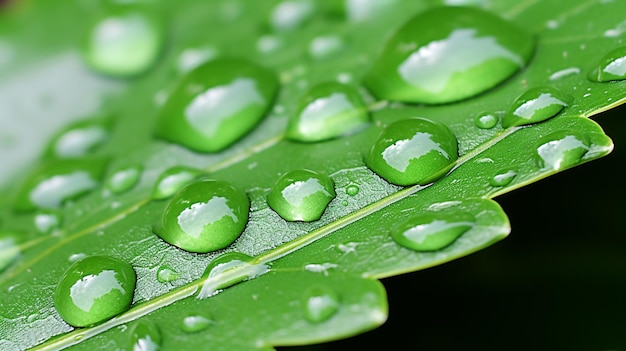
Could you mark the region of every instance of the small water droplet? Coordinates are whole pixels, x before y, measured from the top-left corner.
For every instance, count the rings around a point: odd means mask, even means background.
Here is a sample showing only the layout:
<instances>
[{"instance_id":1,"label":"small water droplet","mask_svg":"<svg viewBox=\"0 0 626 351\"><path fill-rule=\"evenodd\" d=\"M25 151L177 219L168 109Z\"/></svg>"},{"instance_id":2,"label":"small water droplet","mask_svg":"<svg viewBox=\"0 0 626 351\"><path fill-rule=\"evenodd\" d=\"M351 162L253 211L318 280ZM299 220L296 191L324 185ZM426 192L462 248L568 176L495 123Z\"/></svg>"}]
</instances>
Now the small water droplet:
<instances>
[{"instance_id":1,"label":"small water droplet","mask_svg":"<svg viewBox=\"0 0 626 351\"><path fill-rule=\"evenodd\" d=\"M564 107L568 106L567 100L570 100L557 90L550 87L537 87L528 90L516 99L507 113L503 118L502 123L503 127L508 128L508 127L526 125L540 122L553 117L560 113Z\"/></svg>"},{"instance_id":2,"label":"small water droplet","mask_svg":"<svg viewBox=\"0 0 626 351\"><path fill-rule=\"evenodd\" d=\"M89 158L87 159L78 159L56 160L45 163L37 170L28 177L20 189L15 204L15 209L20 210L32 210L38 208L59 208L65 202L71 199L75 199L97 187L102 177L107 164L107 160L95 158Z\"/></svg>"},{"instance_id":3,"label":"small water droplet","mask_svg":"<svg viewBox=\"0 0 626 351\"><path fill-rule=\"evenodd\" d=\"M241 234L245 228L248 221L248 214L250 207L250 202L246 193L223 181L211 180L203 180L188 185L175 195L168 203L159 222L155 228L155 233L165 241L186 251L204 253L221 249L233 243Z\"/></svg>"},{"instance_id":4,"label":"small water droplet","mask_svg":"<svg viewBox=\"0 0 626 351\"><path fill-rule=\"evenodd\" d=\"M498 119L494 114L488 113L483 113L478 115L477 115L474 121L475 125L479 128L484 129L490 129L496 126Z\"/></svg>"},{"instance_id":5,"label":"small water droplet","mask_svg":"<svg viewBox=\"0 0 626 351\"><path fill-rule=\"evenodd\" d=\"M273 187L267 197L268 205L284 219L288 221L303 221L308 222L317 220L321 217L329 202L335 197L334 182L328 176L309 170L295 170L287 173L280 177Z\"/></svg>"},{"instance_id":6,"label":"small water droplet","mask_svg":"<svg viewBox=\"0 0 626 351\"><path fill-rule=\"evenodd\" d=\"M626 79L626 46L621 46L607 53L589 73L588 78L592 81L599 82L603 82Z\"/></svg>"},{"instance_id":7,"label":"small water droplet","mask_svg":"<svg viewBox=\"0 0 626 351\"><path fill-rule=\"evenodd\" d=\"M107 320L128 310L132 301L136 280L136 275L133 269L128 263L111 257L101 256L89 256L72 264L65 272L59 281L54 293L54 304L60 316L69 324L76 327L85 327L94 325Z\"/></svg>"},{"instance_id":8,"label":"small water droplet","mask_svg":"<svg viewBox=\"0 0 626 351\"><path fill-rule=\"evenodd\" d=\"M68 261L72 263L78 261L78 260L82 260L83 258L87 257L87 255L83 253L75 253L77 254L73 254L68 257Z\"/></svg>"},{"instance_id":9,"label":"small water droplet","mask_svg":"<svg viewBox=\"0 0 626 351\"><path fill-rule=\"evenodd\" d=\"M576 67L572 67L564 69L563 69L556 72L551 75L550 75L549 79L552 81L560 80L561 79L572 75L576 75L580 73L580 69Z\"/></svg>"},{"instance_id":10,"label":"small water droplet","mask_svg":"<svg viewBox=\"0 0 626 351\"><path fill-rule=\"evenodd\" d=\"M329 288L322 286L316 286L309 289L304 296L304 313L307 320L312 323L319 323L327 320L337 313L340 305L337 293Z\"/></svg>"},{"instance_id":11,"label":"small water droplet","mask_svg":"<svg viewBox=\"0 0 626 351\"><path fill-rule=\"evenodd\" d=\"M34 224L38 231L43 234L49 234L58 229L61 225L61 215L58 213L50 211L43 211L34 216Z\"/></svg>"},{"instance_id":12,"label":"small water droplet","mask_svg":"<svg viewBox=\"0 0 626 351\"><path fill-rule=\"evenodd\" d=\"M0 272L1 272L13 263L17 259L20 254L20 250L15 238L12 234L0 232Z\"/></svg>"},{"instance_id":13,"label":"small water droplet","mask_svg":"<svg viewBox=\"0 0 626 351\"><path fill-rule=\"evenodd\" d=\"M200 315L191 315L184 318L181 325L181 329L185 332L192 333L198 332L206 329L211 326L215 322L210 319L204 316Z\"/></svg>"},{"instance_id":14,"label":"small water droplet","mask_svg":"<svg viewBox=\"0 0 626 351\"><path fill-rule=\"evenodd\" d=\"M359 93L352 86L331 82L317 85L307 92L300 100L298 108L289 120L285 136L293 140L308 142L320 141L334 138L352 133L365 127L369 121L369 113Z\"/></svg>"},{"instance_id":15,"label":"small water droplet","mask_svg":"<svg viewBox=\"0 0 626 351\"><path fill-rule=\"evenodd\" d=\"M309 46L309 55L315 59L324 59L330 57L334 55L343 49L345 45L344 40L340 37L336 35L329 35L325 36L319 36L314 38L311 42Z\"/></svg>"},{"instance_id":16,"label":"small water droplet","mask_svg":"<svg viewBox=\"0 0 626 351\"><path fill-rule=\"evenodd\" d=\"M156 135L166 140L180 144L195 151L206 152L216 152L229 146L241 138L260 122L270 108L278 89L277 79L272 72L244 60L220 58L205 63L188 73L170 96L159 116L156 129Z\"/></svg>"},{"instance_id":17,"label":"small water droplet","mask_svg":"<svg viewBox=\"0 0 626 351\"><path fill-rule=\"evenodd\" d=\"M391 124L382 132L366 157L368 167L389 182L399 185L427 184L441 177L451 169L458 157L458 151L457 140L453 133L443 124L424 118L410 118L405 120L398 121Z\"/></svg>"},{"instance_id":18,"label":"small water droplet","mask_svg":"<svg viewBox=\"0 0 626 351\"><path fill-rule=\"evenodd\" d=\"M252 257L238 252L228 252L213 259L204 271L203 277L207 278L197 298L202 299L215 295L222 289L256 277L265 273L270 269L266 264L252 264Z\"/></svg>"},{"instance_id":19,"label":"small water droplet","mask_svg":"<svg viewBox=\"0 0 626 351\"><path fill-rule=\"evenodd\" d=\"M109 191L114 194L120 194L125 192L131 189L136 185L140 178L142 171L142 166L129 166L131 167L124 168L117 171L108 179L106 186Z\"/></svg>"},{"instance_id":20,"label":"small water droplet","mask_svg":"<svg viewBox=\"0 0 626 351\"><path fill-rule=\"evenodd\" d=\"M27 318L27 321L28 323L32 323L39 319L40 315L37 313L32 313L34 314L30 314Z\"/></svg>"},{"instance_id":21,"label":"small water droplet","mask_svg":"<svg viewBox=\"0 0 626 351\"><path fill-rule=\"evenodd\" d=\"M257 41L256 46L257 44L257 50L261 53L267 54L275 51L279 49L282 45L281 41L278 37L270 35L265 35L260 37Z\"/></svg>"},{"instance_id":22,"label":"small water droplet","mask_svg":"<svg viewBox=\"0 0 626 351\"><path fill-rule=\"evenodd\" d=\"M130 332L130 339L126 351L156 351L161 349L161 335L157 327L151 322L144 320L137 322L132 328Z\"/></svg>"},{"instance_id":23,"label":"small water droplet","mask_svg":"<svg viewBox=\"0 0 626 351\"><path fill-rule=\"evenodd\" d=\"M490 179L489 183L493 186L500 187L505 186L511 183L511 182L517 175L518 174L514 171L509 169L505 170L502 170L496 173L493 178Z\"/></svg>"},{"instance_id":24,"label":"small water droplet","mask_svg":"<svg viewBox=\"0 0 626 351\"><path fill-rule=\"evenodd\" d=\"M161 283L165 283L173 281L179 279L180 277L179 273L174 270L168 266L166 265L162 265L158 268L157 273L157 280Z\"/></svg>"},{"instance_id":25,"label":"small water droplet","mask_svg":"<svg viewBox=\"0 0 626 351\"><path fill-rule=\"evenodd\" d=\"M417 15L397 31L386 45L382 53L365 79L365 85L379 99L428 104L448 103L468 98L481 93L503 82L527 64L534 50L535 42L532 35L508 21L481 9L470 7L436 7Z\"/></svg>"},{"instance_id":26,"label":"small water droplet","mask_svg":"<svg viewBox=\"0 0 626 351\"><path fill-rule=\"evenodd\" d=\"M169 198L202 173L199 170L182 166L177 166L166 170L159 176L155 184L152 194L153 199L157 200Z\"/></svg>"},{"instance_id":27,"label":"small water droplet","mask_svg":"<svg viewBox=\"0 0 626 351\"><path fill-rule=\"evenodd\" d=\"M346 193L350 196L355 196L359 193L360 189L357 185L353 184L351 184L346 187Z\"/></svg>"},{"instance_id":28,"label":"small water droplet","mask_svg":"<svg viewBox=\"0 0 626 351\"><path fill-rule=\"evenodd\" d=\"M589 147L584 137L569 131L558 131L542 138L539 142L536 151L541 168L557 171L576 165L587 152Z\"/></svg>"},{"instance_id":29,"label":"small water droplet","mask_svg":"<svg viewBox=\"0 0 626 351\"><path fill-rule=\"evenodd\" d=\"M464 233L474 226L475 220L473 216L465 212L450 210L443 210L438 212L418 214L401 223L392 230L391 235L394 241L404 247L417 251L434 251L442 249L450 245Z\"/></svg>"},{"instance_id":30,"label":"small water droplet","mask_svg":"<svg viewBox=\"0 0 626 351\"><path fill-rule=\"evenodd\" d=\"M308 0L295 0L291 1L283 1L277 4L272 11L270 20L272 27L276 30L291 30L302 26L306 21L312 17L315 9L315 2Z\"/></svg>"},{"instance_id":31,"label":"small water droplet","mask_svg":"<svg viewBox=\"0 0 626 351\"><path fill-rule=\"evenodd\" d=\"M125 77L137 75L143 73L153 65L158 57L162 48L164 40L164 28L159 18L145 9L134 6L112 6L102 17L97 18L87 32L88 36L82 50L85 62L96 71L108 75Z\"/></svg>"},{"instance_id":32,"label":"small water droplet","mask_svg":"<svg viewBox=\"0 0 626 351\"><path fill-rule=\"evenodd\" d=\"M74 158L83 156L94 150L108 139L109 135L109 121L105 119L90 119L92 120L81 121L68 126L52 138L45 153L48 157L69 158Z\"/></svg>"},{"instance_id":33,"label":"small water droplet","mask_svg":"<svg viewBox=\"0 0 626 351\"><path fill-rule=\"evenodd\" d=\"M188 48L184 50L180 53L176 62L176 69L179 74L183 74L191 71L196 68L202 64L211 60L217 57L218 53L216 49L212 47L200 47L196 48Z\"/></svg>"},{"instance_id":34,"label":"small water droplet","mask_svg":"<svg viewBox=\"0 0 626 351\"><path fill-rule=\"evenodd\" d=\"M343 244L339 244L337 247L338 250L344 253L356 253L356 248L358 245L358 243L354 242L350 242Z\"/></svg>"},{"instance_id":35,"label":"small water droplet","mask_svg":"<svg viewBox=\"0 0 626 351\"><path fill-rule=\"evenodd\" d=\"M326 262L327 263L315 264L306 264L304 267L305 270L316 273L320 273L326 276L328 275L328 270L332 268L333 269L337 268L338 266L337 264Z\"/></svg>"}]
</instances>

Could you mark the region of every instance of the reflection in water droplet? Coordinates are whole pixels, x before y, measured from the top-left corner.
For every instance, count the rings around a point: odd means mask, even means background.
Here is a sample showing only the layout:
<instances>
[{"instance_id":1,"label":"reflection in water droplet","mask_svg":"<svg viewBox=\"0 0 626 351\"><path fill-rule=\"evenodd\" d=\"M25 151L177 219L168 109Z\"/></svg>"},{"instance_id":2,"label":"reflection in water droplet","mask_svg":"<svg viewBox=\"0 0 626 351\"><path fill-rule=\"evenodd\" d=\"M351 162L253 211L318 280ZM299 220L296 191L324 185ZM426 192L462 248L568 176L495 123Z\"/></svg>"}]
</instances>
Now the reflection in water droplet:
<instances>
[{"instance_id":1,"label":"reflection in water droplet","mask_svg":"<svg viewBox=\"0 0 626 351\"><path fill-rule=\"evenodd\" d=\"M179 74L183 74L191 71L202 64L209 61L213 59L218 55L216 49L212 47L200 47L198 48L188 48L181 52L177 60L176 65L176 69Z\"/></svg>"},{"instance_id":2,"label":"reflection in water droplet","mask_svg":"<svg viewBox=\"0 0 626 351\"><path fill-rule=\"evenodd\" d=\"M316 59L324 59L330 57L343 49L345 45L343 40L341 37L334 35L329 35L327 36L319 36L314 38L311 42L309 46L309 52L310 56Z\"/></svg>"},{"instance_id":3,"label":"reflection in water droplet","mask_svg":"<svg viewBox=\"0 0 626 351\"><path fill-rule=\"evenodd\" d=\"M152 198L156 200L168 198L180 190L200 174L199 170L187 167L177 166L166 170L159 176L155 184L152 194Z\"/></svg>"},{"instance_id":4,"label":"reflection in water droplet","mask_svg":"<svg viewBox=\"0 0 626 351\"><path fill-rule=\"evenodd\" d=\"M287 173L280 177L268 195L267 199L268 205L284 219L288 221L303 221L308 222L317 220L321 217L329 202L335 197L334 182L328 176L309 170L295 170Z\"/></svg>"},{"instance_id":5,"label":"reflection in water droplet","mask_svg":"<svg viewBox=\"0 0 626 351\"><path fill-rule=\"evenodd\" d=\"M167 101L160 114L157 124L156 135L166 140L178 143L191 149L202 152L216 152L229 146L241 138L257 125L270 108L278 88L277 79L272 72L244 60L221 58L204 63L186 75Z\"/></svg>"},{"instance_id":6,"label":"reflection in water droplet","mask_svg":"<svg viewBox=\"0 0 626 351\"><path fill-rule=\"evenodd\" d=\"M72 264L65 272L61 278L55 290L54 297L54 304L60 316L69 324L76 327L84 327L94 325L109 319L127 310L132 302L136 279L136 275L132 267L124 261L104 256L89 256Z\"/></svg>"},{"instance_id":7,"label":"reflection in water droplet","mask_svg":"<svg viewBox=\"0 0 626 351\"><path fill-rule=\"evenodd\" d=\"M375 142L366 158L367 166L388 182L400 185L426 184L435 180L442 176L452 168L458 157L458 149L456 137L445 125L423 118L410 118L405 120L394 122L383 131Z\"/></svg>"},{"instance_id":8,"label":"reflection in water droplet","mask_svg":"<svg viewBox=\"0 0 626 351\"><path fill-rule=\"evenodd\" d=\"M498 119L496 116L490 113L483 113L475 117L474 122L477 127L483 129L490 129L496 126Z\"/></svg>"},{"instance_id":9,"label":"reflection in water droplet","mask_svg":"<svg viewBox=\"0 0 626 351\"><path fill-rule=\"evenodd\" d=\"M276 30L291 30L301 26L313 15L315 8L315 2L308 0L291 0L289 1L282 1L276 5L271 14L270 20L272 27Z\"/></svg>"},{"instance_id":10,"label":"reflection in water droplet","mask_svg":"<svg viewBox=\"0 0 626 351\"><path fill-rule=\"evenodd\" d=\"M588 77L591 81L599 82L603 82L626 79L626 46L621 46L611 51L604 56L589 74Z\"/></svg>"},{"instance_id":11,"label":"reflection in water droplet","mask_svg":"<svg viewBox=\"0 0 626 351\"><path fill-rule=\"evenodd\" d=\"M140 320L132 328L130 332L130 339L126 351L156 351L161 349L161 336L159 330L153 323L146 320Z\"/></svg>"},{"instance_id":12,"label":"reflection in water droplet","mask_svg":"<svg viewBox=\"0 0 626 351\"><path fill-rule=\"evenodd\" d=\"M0 272L1 272L14 262L20 254L20 250L18 245L14 236L8 233L0 232Z\"/></svg>"},{"instance_id":13,"label":"reflection in water droplet","mask_svg":"<svg viewBox=\"0 0 626 351\"><path fill-rule=\"evenodd\" d=\"M539 160L540 166L545 169L558 171L576 165L587 152L589 147L584 137L568 131L558 131L542 138L538 144L536 151Z\"/></svg>"},{"instance_id":14,"label":"reflection in water droplet","mask_svg":"<svg viewBox=\"0 0 626 351\"><path fill-rule=\"evenodd\" d=\"M34 216L34 224L39 233L45 234L49 234L58 229L61 225L61 215L55 212L47 211L43 211Z\"/></svg>"},{"instance_id":15,"label":"reflection in water droplet","mask_svg":"<svg viewBox=\"0 0 626 351\"><path fill-rule=\"evenodd\" d=\"M297 111L290 117L285 136L293 140L308 142L330 139L349 134L364 128L370 119L367 109L360 95L352 86L332 82L317 85L307 92L300 100Z\"/></svg>"},{"instance_id":16,"label":"reflection in water droplet","mask_svg":"<svg viewBox=\"0 0 626 351\"><path fill-rule=\"evenodd\" d=\"M434 251L442 249L450 245L464 233L474 226L475 220L473 216L468 213L452 210L443 210L438 212L418 214L401 223L392 230L391 235L394 241L404 247L417 251Z\"/></svg>"},{"instance_id":17,"label":"reflection in water droplet","mask_svg":"<svg viewBox=\"0 0 626 351\"><path fill-rule=\"evenodd\" d=\"M490 179L489 183L493 186L502 187L500 186L505 186L511 183L511 182L517 175L516 171L510 170L504 170L497 172L497 173L494 177Z\"/></svg>"},{"instance_id":18,"label":"reflection in water droplet","mask_svg":"<svg viewBox=\"0 0 626 351\"><path fill-rule=\"evenodd\" d=\"M532 35L506 20L477 8L467 7L436 7L417 15L397 31L386 45L382 53L365 79L366 86L377 98L398 101L433 104L453 102L477 95L504 81L525 65L531 57L535 44Z\"/></svg>"},{"instance_id":19,"label":"reflection in water droplet","mask_svg":"<svg viewBox=\"0 0 626 351\"><path fill-rule=\"evenodd\" d=\"M556 89L548 87L539 87L530 89L517 98L504 117L501 124L506 128L514 126L528 125L546 120L555 116L559 113L568 105L566 97Z\"/></svg>"},{"instance_id":20,"label":"reflection in water droplet","mask_svg":"<svg viewBox=\"0 0 626 351\"><path fill-rule=\"evenodd\" d=\"M231 244L241 235L248 221L248 215L250 204L247 194L226 182L214 180L203 180L191 184L185 187L172 198L167 205L158 224L155 228L155 233L167 242L186 251L204 253L221 249Z\"/></svg>"},{"instance_id":21,"label":"reflection in water droplet","mask_svg":"<svg viewBox=\"0 0 626 351\"><path fill-rule=\"evenodd\" d=\"M357 185L353 184L351 184L346 187L346 193L350 196L355 196L359 193L360 189Z\"/></svg>"},{"instance_id":22,"label":"reflection in water droplet","mask_svg":"<svg viewBox=\"0 0 626 351\"><path fill-rule=\"evenodd\" d=\"M86 155L104 143L109 138L109 130L108 121L104 119L94 119L92 120L82 121L73 124L67 127L54 137L51 140L46 152L46 155L50 157L67 158L74 158Z\"/></svg>"},{"instance_id":23,"label":"reflection in water droplet","mask_svg":"<svg viewBox=\"0 0 626 351\"><path fill-rule=\"evenodd\" d=\"M193 333L201 331L206 329L214 323L211 319L201 315L191 315L184 318L181 325L182 330L189 333Z\"/></svg>"},{"instance_id":24,"label":"reflection in water droplet","mask_svg":"<svg viewBox=\"0 0 626 351\"><path fill-rule=\"evenodd\" d=\"M202 287L197 297L199 299L204 299L216 295L222 289L256 277L269 271L269 267L264 264L253 264L250 256L237 252L229 252L217 257L211 261L205 270L203 277L207 278Z\"/></svg>"},{"instance_id":25,"label":"reflection in water droplet","mask_svg":"<svg viewBox=\"0 0 626 351\"><path fill-rule=\"evenodd\" d=\"M174 270L168 266L166 265L162 265L158 268L157 273L157 279L160 283L164 283L173 281L179 279L180 277L179 273Z\"/></svg>"},{"instance_id":26,"label":"reflection in water droplet","mask_svg":"<svg viewBox=\"0 0 626 351\"><path fill-rule=\"evenodd\" d=\"M580 69L576 67L572 67L564 69L563 69L556 72L551 75L550 75L549 79L552 81L560 80L561 79L568 76L575 75L580 73Z\"/></svg>"},{"instance_id":27,"label":"reflection in water droplet","mask_svg":"<svg viewBox=\"0 0 626 351\"><path fill-rule=\"evenodd\" d=\"M320 286L310 288L305 294L304 299L304 315L307 320L313 323L319 323L327 320L337 313L340 305L338 295L332 290L326 287Z\"/></svg>"},{"instance_id":28,"label":"reflection in water droplet","mask_svg":"<svg viewBox=\"0 0 626 351\"><path fill-rule=\"evenodd\" d=\"M108 180L106 186L109 191L114 194L120 194L125 192L131 189L136 185L140 178L142 171L142 166L132 166L116 171Z\"/></svg>"}]
</instances>

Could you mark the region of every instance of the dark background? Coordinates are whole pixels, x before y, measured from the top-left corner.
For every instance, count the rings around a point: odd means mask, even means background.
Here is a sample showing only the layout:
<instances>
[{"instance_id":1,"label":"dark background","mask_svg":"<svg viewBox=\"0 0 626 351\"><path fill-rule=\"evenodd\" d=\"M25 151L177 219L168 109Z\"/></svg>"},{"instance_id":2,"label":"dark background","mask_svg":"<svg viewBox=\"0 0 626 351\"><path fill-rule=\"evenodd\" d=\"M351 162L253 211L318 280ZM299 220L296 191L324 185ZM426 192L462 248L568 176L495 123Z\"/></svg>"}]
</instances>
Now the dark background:
<instances>
[{"instance_id":1,"label":"dark background","mask_svg":"<svg viewBox=\"0 0 626 351\"><path fill-rule=\"evenodd\" d=\"M614 141L615 150L607 156L573 168L497 198L509 217L512 229L509 237L491 247L469 256L441 266L382 280L388 292L390 313L388 321L379 329L348 339L310 347L280 348L284 351L370 349L415 350L586 350L594 351L626 350L626 210L624 166L626 162L626 105L593 117Z\"/></svg>"}]
</instances>

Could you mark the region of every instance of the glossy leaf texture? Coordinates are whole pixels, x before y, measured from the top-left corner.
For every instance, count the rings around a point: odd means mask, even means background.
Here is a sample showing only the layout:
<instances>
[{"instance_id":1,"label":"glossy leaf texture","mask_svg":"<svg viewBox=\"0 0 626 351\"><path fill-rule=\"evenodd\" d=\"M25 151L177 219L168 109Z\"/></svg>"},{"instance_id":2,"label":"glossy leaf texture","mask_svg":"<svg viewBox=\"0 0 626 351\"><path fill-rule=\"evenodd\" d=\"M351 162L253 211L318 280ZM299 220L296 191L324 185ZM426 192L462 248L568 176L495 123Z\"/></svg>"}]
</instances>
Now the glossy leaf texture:
<instances>
[{"instance_id":1,"label":"glossy leaf texture","mask_svg":"<svg viewBox=\"0 0 626 351\"><path fill-rule=\"evenodd\" d=\"M471 254L505 238L510 229L506 215L492 198L572 167L610 153L613 142L590 117L624 102L626 89L622 71L625 3L617 1L468 1L458 5L477 6L527 32L535 46L527 63L503 48L493 52L508 59L497 77L471 90L472 96L453 94L443 103L428 105L381 100L362 83L389 39L410 19L444 3L432 1L172 1L115 2L88 0L60 3L50 0L12 2L0 11L0 155L2 159L0 210L0 350L105 349L132 349L137 345L159 349L271 350L274 346L310 344L354 335L381 325L388 318L385 291L377 279L431 267ZM72 264L91 256L106 256L131 265L137 278L130 309L103 323L74 329L61 318L53 301L58 281ZM237 230L218 248L182 250L155 235L155 225L166 221L192 237L217 221ZM236 190L197 195L186 209L184 186L213 179ZM230 132L214 147L197 147L207 135L193 136L193 146L186 144L184 131L194 127ZM83 36L97 27L114 51L101 62ZM498 32L488 25L486 31L462 28L449 38L472 37L480 48L493 47L498 39L480 34ZM267 204L271 191L279 192L283 212L300 206L315 216L284 219ZM401 173L425 161L432 174L406 181L384 175L389 166ZM190 100L195 118L176 131L178 121L163 127L164 109L184 114ZM455 68L438 67L463 85L480 76L489 61L480 61L467 76ZM386 127L417 118L430 127L407 136ZM288 124L304 122L313 135L300 141L284 137ZM137 55L131 68L114 64L125 51ZM293 171L317 176L295 178L275 189L281 177ZM434 35L436 40L420 47L438 51L448 32ZM107 14L132 13L121 22L106 22ZM228 62L244 62L248 68L227 73ZM367 167L373 153L381 167L378 174ZM198 72L217 71L219 78L190 77ZM171 207L182 215L163 219L164 210ZM221 205L222 217L200 207ZM69 178L85 175L90 176L84 186ZM236 192L239 206L235 211L228 195ZM408 43L418 62L424 52ZM341 92L329 91L332 82L341 83ZM322 108L323 118L315 119L316 103ZM440 57L442 63L456 64L450 57ZM323 95L314 88L324 83Z\"/></svg>"}]
</instances>

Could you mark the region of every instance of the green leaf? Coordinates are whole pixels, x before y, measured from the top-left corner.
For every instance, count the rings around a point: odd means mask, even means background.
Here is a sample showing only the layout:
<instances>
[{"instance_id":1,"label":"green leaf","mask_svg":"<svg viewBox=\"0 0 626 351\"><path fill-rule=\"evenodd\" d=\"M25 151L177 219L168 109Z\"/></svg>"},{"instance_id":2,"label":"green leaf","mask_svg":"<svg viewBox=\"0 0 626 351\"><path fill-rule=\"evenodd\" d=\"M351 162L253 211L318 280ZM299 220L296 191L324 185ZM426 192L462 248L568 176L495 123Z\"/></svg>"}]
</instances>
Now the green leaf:
<instances>
[{"instance_id":1,"label":"green leaf","mask_svg":"<svg viewBox=\"0 0 626 351\"><path fill-rule=\"evenodd\" d=\"M626 5L619 2L571 1L480 2L476 4L530 32L538 43L528 66L491 90L459 102L437 105L416 105L377 100L360 84L389 37L409 18L437 4L425 1L355 2L279 2L188 1L183 3L147 1L133 5L132 11L147 11L155 26L163 19L166 36L141 33L132 48L147 40L153 57L140 56L129 75L108 66L104 75L91 70L80 54L93 22L114 5L88 0L60 5L53 0L10 4L0 15L0 122L0 154L2 161L0 211L0 349L55 349L73 345L77 349L125 348L144 335L170 349L270 350L273 346L310 344L350 336L378 327L387 317L387 300L379 278L427 268L476 252L506 237L510 230L507 216L492 198L566 169L608 154L613 144L598 125L587 118L621 104L626 98L625 81L595 82L586 78L622 43ZM221 152L197 153L154 136L163 102L177 87L195 58L237 57L249 60L277 74L281 88L268 115L251 132ZM224 181L247 192L252 207L245 231L233 244L221 250L202 254L186 252L161 240L153 231L168 201L151 199L159 175L173 167L188 167L187 180L196 176ZM389 183L368 168L364 160L381 132L393 122L419 116L444 124L457 138L459 155L445 176L428 184L402 187ZM52 301L56 285L73 260L95 255L109 256L130 263L138 277L132 308L115 318L90 328L73 328L61 319ZM370 125L327 141L306 143L284 139L285 129L310 87L337 80L357 88L367 108L355 111L360 126L363 113L370 113ZM79 160L110 162L91 174L88 193L59 194L45 212L30 209L40 207L27 190L43 183L36 172L47 164L56 171L84 161L58 160L47 140L60 141L59 131L69 126L99 125L107 115L106 131L86 143ZM268 206L266 198L282 174L305 168L332 178L336 195L317 221L288 223ZM524 104L516 101L528 88L547 87L564 95L553 118L539 116L504 129L500 123L489 129L475 119L489 112L499 120ZM416 251L420 245L398 245L397 232L418 215L438 219L457 229L445 233L451 239L436 243L437 250ZM41 213L54 216L61 224L55 229L38 230L36 219ZM112 188L117 173L134 169L133 175Z\"/></svg>"}]
</instances>

